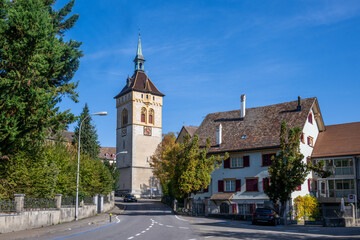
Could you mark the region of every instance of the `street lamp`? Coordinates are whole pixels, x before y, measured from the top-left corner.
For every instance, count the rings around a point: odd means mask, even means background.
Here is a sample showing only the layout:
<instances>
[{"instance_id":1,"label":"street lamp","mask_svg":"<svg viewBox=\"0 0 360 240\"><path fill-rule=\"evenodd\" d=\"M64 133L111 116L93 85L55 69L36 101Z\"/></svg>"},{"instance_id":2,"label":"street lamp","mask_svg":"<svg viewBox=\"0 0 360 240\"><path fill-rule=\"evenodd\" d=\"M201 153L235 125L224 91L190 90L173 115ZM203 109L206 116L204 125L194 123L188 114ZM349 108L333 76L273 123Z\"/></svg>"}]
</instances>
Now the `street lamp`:
<instances>
[{"instance_id":1,"label":"street lamp","mask_svg":"<svg viewBox=\"0 0 360 240\"><path fill-rule=\"evenodd\" d=\"M78 155L77 172L77 180L76 197L75 215L75 219L77 222L78 218L78 206L79 198L78 200L79 190L79 171L80 153L80 142L81 130L82 124L86 118L87 119L89 116L94 115L104 116L107 115L107 112L100 112L96 113L90 114L83 119L80 124L79 131L78 151Z\"/></svg>"}]
</instances>

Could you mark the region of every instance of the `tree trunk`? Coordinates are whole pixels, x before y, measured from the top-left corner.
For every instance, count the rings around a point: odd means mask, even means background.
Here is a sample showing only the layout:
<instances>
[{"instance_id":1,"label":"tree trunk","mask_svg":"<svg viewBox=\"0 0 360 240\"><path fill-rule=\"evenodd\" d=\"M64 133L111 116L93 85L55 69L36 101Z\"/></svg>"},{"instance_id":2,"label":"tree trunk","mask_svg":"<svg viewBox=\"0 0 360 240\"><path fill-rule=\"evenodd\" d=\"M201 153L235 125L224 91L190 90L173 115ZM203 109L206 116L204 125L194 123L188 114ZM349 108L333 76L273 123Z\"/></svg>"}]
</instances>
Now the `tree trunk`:
<instances>
[{"instance_id":1,"label":"tree trunk","mask_svg":"<svg viewBox=\"0 0 360 240\"><path fill-rule=\"evenodd\" d=\"M281 202L280 213L281 218L283 219L284 225L287 225L287 221L288 207L288 201L284 201L286 202Z\"/></svg>"}]
</instances>

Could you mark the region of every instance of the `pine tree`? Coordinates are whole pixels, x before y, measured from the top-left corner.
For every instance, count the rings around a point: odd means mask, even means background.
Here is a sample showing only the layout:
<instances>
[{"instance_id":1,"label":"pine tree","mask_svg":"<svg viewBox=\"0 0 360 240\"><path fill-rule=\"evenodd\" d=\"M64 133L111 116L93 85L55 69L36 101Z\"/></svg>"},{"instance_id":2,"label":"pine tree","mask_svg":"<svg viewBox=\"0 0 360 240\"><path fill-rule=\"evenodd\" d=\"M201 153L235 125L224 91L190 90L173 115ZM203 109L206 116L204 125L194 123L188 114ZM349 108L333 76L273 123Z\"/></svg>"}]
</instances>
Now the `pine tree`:
<instances>
[{"instance_id":1,"label":"pine tree","mask_svg":"<svg viewBox=\"0 0 360 240\"><path fill-rule=\"evenodd\" d=\"M98 156L100 152L100 147L98 139L98 137L95 126L92 124L92 120L89 111L88 105L86 103L83 109L83 110L78 119L78 124L75 128L75 132L73 140L73 144L77 146L79 137L79 130L81 122L83 121L81 128L80 141L81 154L86 154L93 158L98 158Z\"/></svg>"},{"instance_id":2,"label":"pine tree","mask_svg":"<svg viewBox=\"0 0 360 240\"><path fill-rule=\"evenodd\" d=\"M71 11L75 1L72 0L61 9L56 12L52 7L56 0L0 0L0 155L8 155L20 150L36 151L44 142L48 134L57 132L59 128L73 121L75 117L68 111L61 112L57 105L62 99L66 95L76 102L78 96L76 92L77 83L70 82L79 66L79 58L83 55L79 49L81 43L73 40L65 41L63 37L66 31L72 28L78 18L76 14L66 18Z\"/></svg>"}]
</instances>

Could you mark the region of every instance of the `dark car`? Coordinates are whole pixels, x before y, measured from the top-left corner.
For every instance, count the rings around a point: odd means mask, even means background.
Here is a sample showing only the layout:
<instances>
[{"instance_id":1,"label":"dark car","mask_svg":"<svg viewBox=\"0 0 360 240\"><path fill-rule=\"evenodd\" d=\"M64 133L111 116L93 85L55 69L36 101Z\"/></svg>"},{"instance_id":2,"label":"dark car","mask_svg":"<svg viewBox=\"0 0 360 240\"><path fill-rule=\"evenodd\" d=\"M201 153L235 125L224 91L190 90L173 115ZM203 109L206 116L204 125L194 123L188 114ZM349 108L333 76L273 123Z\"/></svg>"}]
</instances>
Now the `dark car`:
<instances>
[{"instance_id":1,"label":"dark car","mask_svg":"<svg viewBox=\"0 0 360 240\"><path fill-rule=\"evenodd\" d=\"M252 220L252 224L254 225L260 223L268 223L275 226L278 224L280 224L280 220L279 216L273 209L267 208L257 208L253 214Z\"/></svg>"},{"instance_id":2,"label":"dark car","mask_svg":"<svg viewBox=\"0 0 360 240\"><path fill-rule=\"evenodd\" d=\"M137 202L137 200L135 196L130 194L126 194L128 195L125 195L124 200L124 202Z\"/></svg>"}]
</instances>

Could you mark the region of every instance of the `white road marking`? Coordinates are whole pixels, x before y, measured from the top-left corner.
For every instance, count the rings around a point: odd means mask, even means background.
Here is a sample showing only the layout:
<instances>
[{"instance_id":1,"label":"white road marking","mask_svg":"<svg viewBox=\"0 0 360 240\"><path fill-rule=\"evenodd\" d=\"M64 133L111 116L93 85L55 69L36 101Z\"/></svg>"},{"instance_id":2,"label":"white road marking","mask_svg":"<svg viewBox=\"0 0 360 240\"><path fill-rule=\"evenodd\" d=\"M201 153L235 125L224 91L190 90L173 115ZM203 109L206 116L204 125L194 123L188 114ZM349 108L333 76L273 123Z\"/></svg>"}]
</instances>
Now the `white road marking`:
<instances>
[{"instance_id":1,"label":"white road marking","mask_svg":"<svg viewBox=\"0 0 360 240\"><path fill-rule=\"evenodd\" d=\"M168 227L173 227L175 226L167 225L165 226Z\"/></svg>"},{"instance_id":2,"label":"white road marking","mask_svg":"<svg viewBox=\"0 0 360 240\"><path fill-rule=\"evenodd\" d=\"M143 231L140 233L145 233L147 231Z\"/></svg>"},{"instance_id":3,"label":"white road marking","mask_svg":"<svg viewBox=\"0 0 360 240\"><path fill-rule=\"evenodd\" d=\"M129 237L128 239L133 239L135 237L131 236L133 237Z\"/></svg>"},{"instance_id":4,"label":"white road marking","mask_svg":"<svg viewBox=\"0 0 360 240\"><path fill-rule=\"evenodd\" d=\"M176 214L175 217L176 218L179 220L184 221L189 221L187 220L186 220L177 216Z\"/></svg>"},{"instance_id":5,"label":"white road marking","mask_svg":"<svg viewBox=\"0 0 360 240\"><path fill-rule=\"evenodd\" d=\"M204 238L208 239L206 238L212 238L214 236L208 236Z\"/></svg>"},{"instance_id":6,"label":"white road marking","mask_svg":"<svg viewBox=\"0 0 360 240\"><path fill-rule=\"evenodd\" d=\"M181 229L190 229L187 227L178 227Z\"/></svg>"},{"instance_id":7,"label":"white road marking","mask_svg":"<svg viewBox=\"0 0 360 240\"><path fill-rule=\"evenodd\" d=\"M138 236L142 234L140 233L139 233L134 236Z\"/></svg>"},{"instance_id":8,"label":"white road marking","mask_svg":"<svg viewBox=\"0 0 360 240\"><path fill-rule=\"evenodd\" d=\"M158 225L162 226L164 225L160 223Z\"/></svg>"},{"instance_id":9,"label":"white road marking","mask_svg":"<svg viewBox=\"0 0 360 240\"><path fill-rule=\"evenodd\" d=\"M117 222L118 223L120 223L120 218L119 220L118 216L116 216Z\"/></svg>"}]
</instances>

